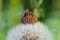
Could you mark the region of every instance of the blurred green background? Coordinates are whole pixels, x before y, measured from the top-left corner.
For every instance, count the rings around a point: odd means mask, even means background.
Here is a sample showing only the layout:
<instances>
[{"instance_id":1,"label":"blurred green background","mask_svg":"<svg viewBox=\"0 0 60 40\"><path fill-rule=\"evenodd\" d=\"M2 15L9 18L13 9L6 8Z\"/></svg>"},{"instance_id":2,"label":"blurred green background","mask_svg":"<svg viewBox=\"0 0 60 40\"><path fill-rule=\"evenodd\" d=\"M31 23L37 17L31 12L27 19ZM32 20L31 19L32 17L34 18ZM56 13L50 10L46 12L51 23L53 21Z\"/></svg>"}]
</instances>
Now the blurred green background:
<instances>
[{"instance_id":1,"label":"blurred green background","mask_svg":"<svg viewBox=\"0 0 60 40\"><path fill-rule=\"evenodd\" d=\"M36 15L39 21L40 21L47 25L49 29L53 34L54 36L54 40L60 40L60 0L0 0L0 40L5 40L7 35L8 30L12 28L14 26L22 22L20 21L22 20L20 20L23 15L27 9L28 10L34 12L34 15Z\"/></svg>"}]
</instances>

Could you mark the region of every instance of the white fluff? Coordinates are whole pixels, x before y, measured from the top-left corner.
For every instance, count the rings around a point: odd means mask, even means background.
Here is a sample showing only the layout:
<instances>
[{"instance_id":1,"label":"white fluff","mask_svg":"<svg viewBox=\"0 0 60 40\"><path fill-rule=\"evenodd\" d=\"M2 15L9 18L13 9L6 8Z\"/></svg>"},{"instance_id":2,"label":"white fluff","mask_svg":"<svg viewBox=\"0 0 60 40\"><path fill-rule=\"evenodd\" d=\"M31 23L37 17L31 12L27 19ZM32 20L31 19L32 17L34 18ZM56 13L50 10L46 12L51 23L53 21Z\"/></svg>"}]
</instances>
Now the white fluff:
<instances>
[{"instance_id":1,"label":"white fluff","mask_svg":"<svg viewBox=\"0 0 60 40\"><path fill-rule=\"evenodd\" d=\"M39 37L38 40L52 40L52 36L50 32L49 32L47 27L43 24L39 22L37 22L37 23L33 25L31 24L20 24L15 27L16 28L11 29L8 33L7 40L25 40L21 38L27 33L28 30L30 32L30 36L35 35L32 33L37 33L38 35L37 36ZM29 36L28 35L28 37L29 37Z\"/></svg>"}]
</instances>

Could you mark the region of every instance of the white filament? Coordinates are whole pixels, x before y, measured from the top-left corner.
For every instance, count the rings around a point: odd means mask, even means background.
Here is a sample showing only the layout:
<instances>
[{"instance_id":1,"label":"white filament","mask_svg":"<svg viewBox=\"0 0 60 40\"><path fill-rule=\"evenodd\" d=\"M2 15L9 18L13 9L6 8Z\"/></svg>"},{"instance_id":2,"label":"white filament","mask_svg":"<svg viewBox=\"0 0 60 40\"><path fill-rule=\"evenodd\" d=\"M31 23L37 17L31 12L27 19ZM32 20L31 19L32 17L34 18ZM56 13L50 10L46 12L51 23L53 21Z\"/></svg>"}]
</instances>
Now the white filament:
<instances>
[{"instance_id":1,"label":"white filament","mask_svg":"<svg viewBox=\"0 0 60 40\"><path fill-rule=\"evenodd\" d=\"M39 37L38 40L52 40L52 36L50 32L49 32L47 27L43 24L39 22L37 22L37 23L33 25L31 24L20 24L15 27L16 28L11 29L8 33L7 40L24 40L22 38L27 31L31 31L30 34L31 37L32 35L32 33L35 32L39 34L37 36Z\"/></svg>"}]
</instances>

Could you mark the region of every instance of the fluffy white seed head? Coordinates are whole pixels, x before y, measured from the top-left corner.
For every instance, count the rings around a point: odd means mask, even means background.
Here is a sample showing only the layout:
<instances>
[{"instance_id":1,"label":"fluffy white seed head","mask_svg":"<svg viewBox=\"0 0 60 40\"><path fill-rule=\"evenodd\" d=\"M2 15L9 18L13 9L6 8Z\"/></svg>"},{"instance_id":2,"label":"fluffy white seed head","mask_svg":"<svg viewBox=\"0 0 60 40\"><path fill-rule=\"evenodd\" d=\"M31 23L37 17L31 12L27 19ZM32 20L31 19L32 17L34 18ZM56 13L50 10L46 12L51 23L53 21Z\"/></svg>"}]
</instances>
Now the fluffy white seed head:
<instances>
[{"instance_id":1,"label":"fluffy white seed head","mask_svg":"<svg viewBox=\"0 0 60 40\"><path fill-rule=\"evenodd\" d=\"M52 40L52 36L50 32L49 32L47 27L43 24L39 22L35 23L34 25L30 24L20 24L15 27L8 32L7 40Z\"/></svg>"}]
</instances>

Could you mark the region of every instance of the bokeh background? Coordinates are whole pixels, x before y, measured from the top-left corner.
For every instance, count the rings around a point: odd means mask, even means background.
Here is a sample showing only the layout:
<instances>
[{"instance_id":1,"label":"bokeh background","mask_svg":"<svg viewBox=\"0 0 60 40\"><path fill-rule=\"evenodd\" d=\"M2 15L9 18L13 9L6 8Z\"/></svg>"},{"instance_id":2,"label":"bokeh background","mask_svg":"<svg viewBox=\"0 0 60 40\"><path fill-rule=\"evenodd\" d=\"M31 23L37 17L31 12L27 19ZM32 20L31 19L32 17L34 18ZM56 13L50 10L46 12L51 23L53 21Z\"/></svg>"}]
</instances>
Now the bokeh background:
<instances>
[{"instance_id":1,"label":"bokeh background","mask_svg":"<svg viewBox=\"0 0 60 40\"><path fill-rule=\"evenodd\" d=\"M48 29L52 32L54 36L54 40L60 40L60 0L0 0L0 40L6 40L7 32L12 28L18 24L21 23L21 17L22 17L26 10L29 10L35 13L33 14L36 15L39 21L43 22L44 24L48 26Z\"/></svg>"}]
</instances>

